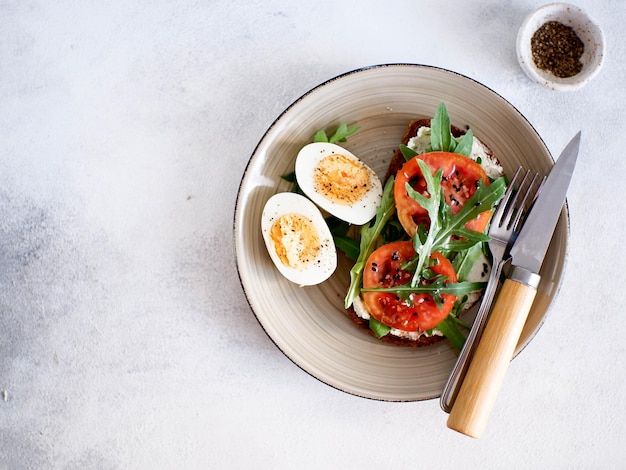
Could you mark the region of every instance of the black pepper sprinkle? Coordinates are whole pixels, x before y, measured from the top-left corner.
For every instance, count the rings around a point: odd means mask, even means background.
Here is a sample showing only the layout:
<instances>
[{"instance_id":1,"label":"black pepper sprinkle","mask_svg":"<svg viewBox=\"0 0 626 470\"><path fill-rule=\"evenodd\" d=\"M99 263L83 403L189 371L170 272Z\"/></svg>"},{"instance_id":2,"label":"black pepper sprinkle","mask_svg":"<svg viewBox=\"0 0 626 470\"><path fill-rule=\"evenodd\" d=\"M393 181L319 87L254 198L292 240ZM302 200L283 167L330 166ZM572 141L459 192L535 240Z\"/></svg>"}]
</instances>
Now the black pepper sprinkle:
<instances>
[{"instance_id":1,"label":"black pepper sprinkle","mask_svg":"<svg viewBox=\"0 0 626 470\"><path fill-rule=\"evenodd\" d=\"M489 267L487 263L483 263L482 265L483 269L481 273L481 277L485 277L487 275L488 269Z\"/></svg>"},{"instance_id":2,"label":"black pepper sprinkle","mask_svg":"<svg viewBox=\"0 0 626 470\"><path fill-rule=\"evenodd\" d=\"M563 24L557 21L548 21L538 28L533 35L531 39L531 51L533 60L536 66L541 69L551 73L557 77L562 78L566 78L571 77L579 73L582 69L582 64L580 61L584 51L584 44L578 36L572 27Z\"/></svg>"}]
</instances>

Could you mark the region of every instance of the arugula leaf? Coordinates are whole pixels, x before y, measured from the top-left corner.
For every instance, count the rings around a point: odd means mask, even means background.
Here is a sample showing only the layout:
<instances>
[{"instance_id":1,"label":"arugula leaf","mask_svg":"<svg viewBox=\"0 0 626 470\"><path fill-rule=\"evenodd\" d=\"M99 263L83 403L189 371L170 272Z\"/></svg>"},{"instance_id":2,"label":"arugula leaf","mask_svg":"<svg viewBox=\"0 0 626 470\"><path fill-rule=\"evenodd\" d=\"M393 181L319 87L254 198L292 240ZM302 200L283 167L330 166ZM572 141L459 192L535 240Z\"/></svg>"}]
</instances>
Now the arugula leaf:
<instances>
[{"instance_id":1,"label":"arugula leaf","mask_svg":"<svg viewBox=\"0 0 626 470\"><path fill-rule=\"evenodd\" d=\"M369 328L373 331L377 338L380 338L386 335L391 331L391 327L377 320L372 316L370 316L369 323Z\"/></svg>"},{"instance_id":2,"label":"arugula leaf","mask_svg":"<svg viewBox=\"0 0 626 470\"><path fill-rule=\"evenodd\" d=\"M440 208L445 205L443 197L443 190L441 186L442 172L441 168L433 176L427 164L418 158L418 165L427 184L427 191L430 197L424 196L413 189L408 182L405 186L408 194L425 209L427 210L430 220L430 226L426 238L423 242L419 236L414 237L413 243L417 256L417 263L415 273L411 282L411 286L415 287L419 284L424 266L433 251L434 244L437 236L441 228Z\"/></svg>"},{"instance_id":3,"label":"arugula leaf","mask_svg":"<svg viewBox=\"0 0 626 470\"><path fill-rule=\"evenodd\" d=\"M350 228L350 224L332 215L330 215L325 218L325 220L333 236L343 236L347 234Z\"/></svg>"},{"instance_id":4,"label":"arugula leaf","mask_svg":"<svg viewBox=\"0 0 626 470\"><path fill-rule=\"evenodd\" d=\"M430 122L430 147L424 152L439 151L443 151L452 152L469 157L471 153L474 137L471 128L462 136L458 139L454 137L451 131L451 124L447 109L444 103L440 103L433 117ZM405 159L407 161L419 154L418 153L402 143L399 148Z\"/></svg>"},{"instance_id":5,"label":"arugula leaf","mask_svg":"<svg viewBox=\"0 0 626 470\"><path fill-rule=\"evenodd\" d=\"M331 137L328 137L326 131L322 130L317 131L313 138L313 142L327 142L331 143L344 142L346 141L347 137L357 132L360 128L359 126L354 126L349 129L346 123L342 123Z\"/></svg>"},{"instance_id":6,"label":"arugula leaf","mask_svg":"<svg viewBox=\"0 0 626 470\"><path fill-rule=\"evenodd\" d=\"M455 231L455 235L463 238L458 239L451 238L441 244L443 250L454 252L458 252L465 251L479 243L488 242L490 238L487 234L463 228L459 230Z\"/></svg>"},{"instance_id":7,"label":"arugula leaf","mask_svg":"<svg viewBox=\"0 0 626 470\"><path fill-rule=\"evenodd\" d=\"M295 171L294 171L287 174L281 176L282 179L290 183L292 183L292 188L291 186L290 192L296 193L302 195L304 195L304 193L300 187L298 183L296 178Z\"/></svg>"},{"instance_id":8,"label":"arugula leaf","mask_svg":"<svg viewBox=\"0 0 626 470\"><path fill-rule=\"evenodd\" d=\"M438 324L435 328L439 329L450 342L451 342L453 346L459 350L462 348L466 338L463 335L458 328L456 318L449 314L443 321Z\"/></svg>"},{"instance_id":9,"label":"arugula leaf","mask_svg":"<svg viewBox=\"0 0 626 470\"><path fill-rule=\"evenodd\" d=\"M345 308L348 308L359 294L363 271L367 260L375 248L377 239L382 232L387 222L394 215L395 209L395 203L393 195L394 179L392 176L386 183L380 205L378 208L373 224L366 224L361 227L360 233L361 237L359 254L356 262L350 271L351 283L345 298Z\"/></svg>"},{"instance_id":10,"label":"arugula leaf","mask_svg":"<svg viewBox=\"0 0 626 470\"><path fill-rule=\"evenodd\" d=\"M439 281L428 284L424 284L414 287L407 284L386 288L382 287L370 288L362 288L361 292L370 292L393 293L402 296L407 296L412 293L420 294L425 293L436 295L441 295L446 294L460 297L464 295L481 289L486 286L486 282L472 282L466 281L444 284L446 278L441 277Z\"/></svg>"},{"instance_id":11,"label":"arugula leaf","mask_svg":"<svg viewBox=\"0 0 626 470\"><path fill-rule=\"evenodd\" d=\"M350 224L330 214L325 220L330 230L337 248L344 252L347 257L354 260L358 257L359 251L359 243L352 237L347 235L350 228Z\"/></svg>"},{"instance_id":12,"label":"arugula leaf","mask_svg":"<svg viewBox=\"0 0 626 470\"><path fill-rule=\"evenodd\" d=\"M414 157L418 155L418 153L414 150L407 146L403 144L400 144L399 148L405 159L407 161L411 160Z\"/></svg>"},{"instance_id":13,"label":"arugula leaf","mask_svg":"<svg viewBox=\"0 0 626 470\"><path fill-rule=\"evenodd\" d=\"M313 142L329 142L328 136L324 130L320 130L318 131L317 131L313 138Z\"/></svg>"},{"instance_id":14,"label":"arugula leaf","mask_svg":"<svg viewBox=\"0 0 626 470\"><path fill-rule=\"evenodd\" d=\"M469 129L460 139L456 144L454 151L456 153L469 157L471 153L473 142L474 137L473 136L473 130Z\"/></svg>"},{"instance_id":15,"label":"arugula leaf","mask_svg":"<svg viewBox=\"0 0 626 470\"><path fill-rule=\"evenodd\" d=\"M343 251L347 258L354 260L358 258L360 252L359 243L351 237L340 235L333 235L334 242L336 247L342 251Z\"/></svg>"},{"instance_id":16,"label":"arugula leaf","mask_svg":"<svg viewBox=\"0 0 626 470\"><path fill-rule=\"evenodd\" d=\"M351 128L348 128L347 124L343 123L339 127L333 136L328 140L332 143L341 142L345 142L347 137L358 131L360 128L359 126L355 126Z\"/></svg>"},{"instance_id":17,"label":"arugula leaf","mask_svg":"<svg viewBox=\"0 0 626 470\"><path fill-rule=\"evenodd\" d=\"M490 186L486 186L480 182L473 196L467 200L462 208L456 215L452 216L446 226L438 232L433 246L438 249L445 246L449 242L449 238L454 235L464 237L470 236L472 232L465 229L465 224L469 221L477 217L481 213L491 209L503 196L506 188L505 177L499 177ZM483 238L479 233L476 237Z\"/></svg>"},{"instance_id":18,"label":"arugula leaf","mask_svg":"<svg viewBox=\"0 0 626 470\"><path fill-rule=\"evenodd\" d=\"M381 235L382 235L384 243L388 243L396 241L408 240L409 238L401 224L398 219L394 217L387 223Z\"/></svg>"},{"instance_id":19,"label":"arugula leaf","mask_svg":"<svg viewBox=\"0 0 626 470\"><path fill-rule=\"evenodd\" d=\"M288 182L295 183L296 181L295 171L293 171L289 173L281 176L282 179Z\"/></svg>"},{"instance_id":20,"label":"arugula leaf","mask_svg":"<svg viewBox=\"0 0 626 470\"><path fill-rule=\"evenodd\" d=\"M431 147L432 151L450 151L450 145L453 140L450 131L450 119L448 115L446 107L444 103L440 103L436 111L434 116L431 120Z\"/></svg>"},{"instance_id":21,"label":"arugula leaf","mask_svg":"<svg viewBox=\"0 0 626 470\"><path fill-rule=\"evenodd\" d=\"M488 235L465 228L466 223L491 208L503 195L506 187L504 178L498 178L488 187L480 182L473 196L467 200L463 207L456 215L452 215L450 207L446 204L443 198L443 190L441 186L442 171L438 170L434 176L426 163L419 159L418 163L427 186L428 197L417 192L407 182L406 187L407 194L427 210L430 221L430 226L425 237L423 232L418 231L413 239L416 256L408 264L415 264L415 269L413 277L408 287L394 290L405 299L408 295L404 289L417 289L424 276L424 269L428 267L427 262L433 252L443 251L450 252L457 252L469 249L473 246L489 240Z\"/></svg>"},{"instance_id":22,"label":"arugula leaf","mask_svg":"<svg viewBox=\"0 0 626 470\"><path fill-rule=\"evenodd\" d=\"M440 103L434 116L431 120L431 144L430 151L445 151L452 152L469 157L471 153L474 137L471 128L458 140L451 134L451 124L447 109L444 103Z\"/></svg>"},{"instance_id":23,"label":"arugula leaf","mask_svg":"<svg viewBox=\"0 0 626 470\"><path fill-rule=\"evenodd\" d=\"M476 244L460 252L454 257L453 264L459 280L466 280L473 267L483 252L483 248L482 244Z\"/></svg>"}]
</instances>

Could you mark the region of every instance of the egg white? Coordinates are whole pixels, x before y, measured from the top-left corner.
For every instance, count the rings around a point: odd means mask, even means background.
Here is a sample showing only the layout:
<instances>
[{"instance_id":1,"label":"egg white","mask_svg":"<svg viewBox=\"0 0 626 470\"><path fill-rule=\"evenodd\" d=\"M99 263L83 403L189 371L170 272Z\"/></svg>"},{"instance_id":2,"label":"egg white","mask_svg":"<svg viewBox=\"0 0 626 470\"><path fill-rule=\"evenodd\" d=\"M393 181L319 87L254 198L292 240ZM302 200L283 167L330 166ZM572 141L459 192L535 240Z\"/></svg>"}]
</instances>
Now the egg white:
<instances>
[{"instance_id":1,"label":"egg white","mask_svg":"<svg viewBox=\"0 0 626 470\"><path fill-rule=\"evenodd\" d=\"M273 195L265 204L262 215L261 224L263 238L270 257L281 274L290 281L302 286L309 286L318 284L328 279L337 268L337 254L332 234L319 209L309 200L305 197L295 193L285 192ZM319 250L315 259L299 269L288 266L283 263L278 255L270 234L273 223L279 218L288 214L298 214L309 219L317 230L319 238Z\"/></svg>"},{"instance_id":2,"label":"egg white","mask_svg":"<svg viewBox=\"0 0 626 470\"><path fill-rule=\"evenodd\" d=\"M317 142L307 145L300 150L297 157L295 167L296 179L303 192L316 204L329 213L342 220L355 225L362 225L368 222L375 216L377 208L380 204L383 190L380 180L373 170L349 151L338 145L330 143ZM316 190L314 177L316 169L323 158L337 153L359 164L369 176L369 185L368 189L361 199L350 205L339 204L329 199Z\"/></svg>"}]
</instances>

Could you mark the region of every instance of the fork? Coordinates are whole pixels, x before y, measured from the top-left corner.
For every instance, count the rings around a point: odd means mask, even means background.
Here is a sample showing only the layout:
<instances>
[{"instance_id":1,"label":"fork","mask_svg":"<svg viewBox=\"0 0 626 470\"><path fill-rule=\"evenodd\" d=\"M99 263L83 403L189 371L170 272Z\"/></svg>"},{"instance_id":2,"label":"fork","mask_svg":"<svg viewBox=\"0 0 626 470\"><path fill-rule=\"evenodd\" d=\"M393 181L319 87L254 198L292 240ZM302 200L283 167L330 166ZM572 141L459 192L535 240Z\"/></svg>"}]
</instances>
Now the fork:
<instances>
[{"instance_id":1,"label":"fork","mask_svg":"<svg viewBox=\"0 0 626 470\"><path fill-rule=\"evenodd\" d=\"M469 334L461 350L458 358L445 386L440 399L441 408L448 414L451 410L477 345L478 340L482 334L499 281L500 276L503 266L508 260L508 253L523 225L522 216L528 212L527 208L536 198L543 182L542 178L536 186L539 176L528 171L522 175L523 170L521 166L516 172L493 216L490 224L488 245L492 256L492 267L479 309Z\"/></svg>"}]
</instances>

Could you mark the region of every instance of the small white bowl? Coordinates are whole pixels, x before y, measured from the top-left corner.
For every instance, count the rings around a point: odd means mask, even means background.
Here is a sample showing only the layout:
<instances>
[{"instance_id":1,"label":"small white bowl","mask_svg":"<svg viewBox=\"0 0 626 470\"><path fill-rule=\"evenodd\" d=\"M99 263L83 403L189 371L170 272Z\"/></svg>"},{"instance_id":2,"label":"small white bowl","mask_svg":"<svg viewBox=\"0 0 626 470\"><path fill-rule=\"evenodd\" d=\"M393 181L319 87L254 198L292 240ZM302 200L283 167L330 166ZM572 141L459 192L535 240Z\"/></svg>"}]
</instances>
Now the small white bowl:
<instances>
[{"instance_id":1,"label":"small white bowl","mask_svg":"<svg viewBox=\"0 0 626 470\"><path fill-rule=\"evenodd\" d=\"M517 38L517 53L519 64L529 78L551 89L561 91L568 91L580 89L598 74L603 63L605 52L605 39L601 28L579 7L565 3L552 3L539 8L529 15L521 25ZM576 75L566 78L560 78L549 72L538 68L533 61L531 47L531 39L536 30L549 21L557 21L573 29L584 44L584 51L581 58L582 70Z\"/></svg>"}]
</instances>

